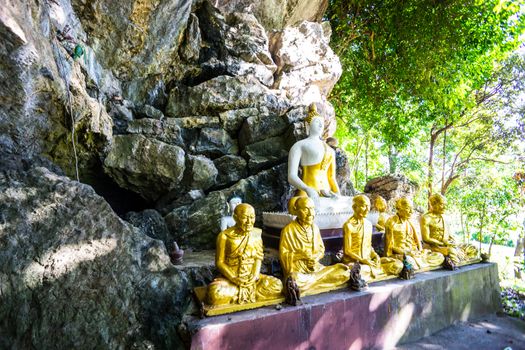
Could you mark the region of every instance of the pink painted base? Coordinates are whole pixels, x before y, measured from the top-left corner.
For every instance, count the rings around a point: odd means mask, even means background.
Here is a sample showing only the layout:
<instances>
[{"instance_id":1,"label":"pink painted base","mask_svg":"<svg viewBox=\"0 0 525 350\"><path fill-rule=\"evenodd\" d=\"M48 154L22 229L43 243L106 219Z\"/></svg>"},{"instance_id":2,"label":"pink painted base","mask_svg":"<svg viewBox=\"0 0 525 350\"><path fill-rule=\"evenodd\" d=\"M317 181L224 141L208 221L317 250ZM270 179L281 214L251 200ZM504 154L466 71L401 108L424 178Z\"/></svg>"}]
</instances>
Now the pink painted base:
<instances>
[{"instance_id":1,"label":"pink painted base","mask_svg":"<svg viewBox=\"0 0 525 350\"><path fill-rule=\"evenodd\" d=\"M367 291L361 292L342 291L322 294L303 298L303 305L295 307L283 306L281 310L271 307L197 320L188 325L192 335L191 349L259 349L263 350L278 349L389 349L400 343L415 340L438 331L458 321L465 321L498 311L500 307L497 266L493 264L476 264L453 271L440 270L418 274L415 279L409 281L391 280L371 285Z\"/></svg>"}]
</instances>

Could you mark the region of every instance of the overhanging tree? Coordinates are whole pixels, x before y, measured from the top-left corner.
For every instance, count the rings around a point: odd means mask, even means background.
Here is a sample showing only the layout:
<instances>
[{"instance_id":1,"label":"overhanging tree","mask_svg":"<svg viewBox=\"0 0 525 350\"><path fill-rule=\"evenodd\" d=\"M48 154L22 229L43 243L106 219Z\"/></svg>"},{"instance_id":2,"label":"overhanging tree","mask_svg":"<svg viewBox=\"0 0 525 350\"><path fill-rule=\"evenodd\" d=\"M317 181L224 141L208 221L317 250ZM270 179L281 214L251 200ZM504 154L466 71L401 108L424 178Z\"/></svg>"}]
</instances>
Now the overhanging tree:
<instances>
[{"instance_id":1,"label":"overhanging tree","mask_svg":"<svg viewBox=\"0 0 525 350\"><path fill-rule=\"evenodd\" d=\"M342 124L351 125L348 133L366 135L375 130L381 141L385 144L391 161L390 170L395 172L396 155L402 153L414 138L423 131L430 135L429 143L438 141L439 137L464 117L465 112L476 106L476 94L494 74L498 62L502 61L517 46L519 36L523 31L523 18L520 14L524 5L523 1L331 1L327 14L333 26L332 43L343 64L343 75L331 96ZM430 154L428 168L428 179L432 179L434 158ZM429 189L433 181L428 181Z\"/></svg>"}]
</instances>

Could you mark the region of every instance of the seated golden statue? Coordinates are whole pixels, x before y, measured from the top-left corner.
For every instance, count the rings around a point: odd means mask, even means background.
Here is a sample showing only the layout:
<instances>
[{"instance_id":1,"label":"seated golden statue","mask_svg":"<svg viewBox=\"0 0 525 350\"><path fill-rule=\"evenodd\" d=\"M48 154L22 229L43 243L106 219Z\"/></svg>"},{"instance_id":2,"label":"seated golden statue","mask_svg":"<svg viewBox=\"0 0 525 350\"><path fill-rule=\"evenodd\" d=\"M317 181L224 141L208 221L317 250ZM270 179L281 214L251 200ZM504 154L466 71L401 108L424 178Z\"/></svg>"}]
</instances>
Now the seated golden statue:
<instances>
[{"instance_id":1,"label":"seated golden statue","mask_svg":"<svg viewBox=\"0 0 525 350\"><path fill-rule=\"evenodd\" d=\"M320 233L319 228L314 224L315 210L313 201L308 197L294 197L290 200L289 207L290 214L297 216L295 220L291 222L282 229L280 242L279 255L285 279L292 277L300 291L301 295L309 295L338 288L349 280L349 268L345 265L340 263L330 266L324 266L318 261L324 256L325 248Z\"/></svg>"},{"instance_id":2,"label":"seated golden statue","mask_svg":"<svg viewBox=\"0 0 525 350\"><path fill-rule=\"evenodd\" d=\"M222 276L217 278L207 287L207 301L208 305L242 304L274 299L282 297L282 282L274 277L260 274L260 269L263 258L263 246L261 236L261 229L254 228L255 212L251 205L243 203L236 206L234 212L235 225L219 233L217 240L216 255L216 265Z\"/></svg>"},{"instance_id":3,"label":"seated golden statue","mask_svg":"<svg viewBox=\"0 0 525 350\"><path fill-rule=\"evenodd\" d=\"M429 198L430 206L430 211L425 214L421 217L421 230L424 247L431 250L442 254L449 257L455 265L461 264L469 261L476 260L478 256L478 250L473 245L465 244L457 245L453 237L449 232L448 226L443 215L446 207L446 199L440 194L434 194Z\"/></svg>"},{"instance_id":4,"label":"seated golden statue","mask_svg":"<svg viewBox=\"0 0 525 350\"><path fill-rule=\"evenodd\" d=\"M344 234L343 239L343 263L350 265L358 261L361 265L361 276L367 281L384 278L387 275L395 275L399 274L403 267L402 262L394 258L385 257L381 258L374 250L372 246L372 223L365 218L370 209L370 200L364 195L358 195L353 198L353 216L344 224L343 229Z\"/></svg>"},{"instance_id":5,"label":"seated golden statue","mask_svg":"<svg viewBox=\"0 0 525 350\"><path fill-rule=\"evenodd\" d=\"M385 256L392 257L402 261L405 254L408 261L413 266L414 270L436 267L440 266L444 260L444 256L440 253L431 251L427 249L423 249L421 243L414 227L409 219L412 213L412 205L407 198L403 197L396 201L395 206L396 210L396 214L387 220L385 226Z\"/></svg>"},{"instance_id":6,"label":"seated golden statue","mask_svg":"<svg viewBox=\"0 0 525 350\"><path fill-rule=\"evenodd\" d=\"M387 218L388 220L388 215L386 211L387 209L387 204L386 200L382 197L381 196L377 196L374 202L375 209L376 209L378 213L378 217L377 222L375 226L378 232L384 232L385 230L385 225Z\"/></svg>"}]
</instances>

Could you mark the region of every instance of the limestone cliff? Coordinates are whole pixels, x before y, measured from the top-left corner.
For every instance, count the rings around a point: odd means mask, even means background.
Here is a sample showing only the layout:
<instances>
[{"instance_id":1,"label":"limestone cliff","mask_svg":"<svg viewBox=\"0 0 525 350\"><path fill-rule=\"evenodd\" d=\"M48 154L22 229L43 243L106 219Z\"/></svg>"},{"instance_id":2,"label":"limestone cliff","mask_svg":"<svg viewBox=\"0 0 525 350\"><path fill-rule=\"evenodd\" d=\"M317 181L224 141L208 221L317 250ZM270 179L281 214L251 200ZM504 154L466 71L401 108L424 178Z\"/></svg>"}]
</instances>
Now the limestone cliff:
<instances>
[{"instance_id":1,"label":"limestone cliff","mask_svg":"<svg viewBox=\"0 0 525 350\"><path fill-rule=\"evenodd\" d=\"M163 244L175 239L185 248L212 248L227 199L236 194L256 207L257 212L280 209L290 190L286 181L286 162L289 146L304 135L305 108L314 101L326 122L327 137L335 131L335 115L327 97L342 72L339 60L329 47L330 27L319 22L329 2L298 0L281 1L127 0L61 0L19 1L3 0L0 9L0 344L1 348L136 348L181 346L177 331L182 315L192 308L187 288L210 280L212 270L179 270L170 265ZM115 212L133 222L140 230L119 218ZM152 221L159 229L147 226Z\"/></svg>"}]
</instances>

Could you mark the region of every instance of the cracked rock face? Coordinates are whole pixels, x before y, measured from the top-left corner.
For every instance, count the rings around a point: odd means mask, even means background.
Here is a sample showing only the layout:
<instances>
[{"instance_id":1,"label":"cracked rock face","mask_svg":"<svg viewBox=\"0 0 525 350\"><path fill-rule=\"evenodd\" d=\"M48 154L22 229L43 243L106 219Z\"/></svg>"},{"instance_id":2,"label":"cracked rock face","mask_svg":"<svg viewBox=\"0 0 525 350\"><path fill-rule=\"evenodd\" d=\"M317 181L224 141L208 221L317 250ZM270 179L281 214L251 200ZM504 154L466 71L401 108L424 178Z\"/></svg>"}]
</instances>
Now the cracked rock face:
<instances>
[{"instance_id":1,"label":"cracked rock face","mask_svg":"<svg viewBox=\"0 0 525 350\"><path fill-rule=\"evenodd\" d=\"M286 27L291 26L304 20L316 22L321 20L329 2L325 0L283 0L279 1L271 0L264 0L255 2L250 0L218 0L215 3L218 8L226 12L243 11L252 12L266 30L280 30Z\"/></svg>"},{"instance_id":2,"label":"cracked rock face","mask_svg":"<svg viewBox=\"0 0 525 350\"><path fill-rule=\"evenodd\" d=\"M171 326L171 337L164 346L182 346L175 329L189 303L184 294L176 294L196 283L185 272L172 267L162 242L150 238L118 217L104 200L89 186L75 182L41 167L32 167L28 169L10 169L0 173L0 318L0 348L129 348L142 340L157 340ZM211 278L211 271L196 272L205 282ZM157 302L165 305L166 309L158 310ZM157 328L150 328L155 323Z\"/></svg>"},{"instance_id":3,"label":"cracked rock face","mask_svg":"<svg viewBox=\"0 0 525 350\"><path fill-rule=\"evenodd\" d=\"M182 179L185 168L185 154L183 149L177 146L167 144L160 141L149 139L141 135L119 135L114 137L111 149L105 160L104 166L106 171L114 178L121 187L128 188L138 192L146 198L154 200L167 190L171 190L177 187Z\"/></svg>"},{"instance_id":4,"label":"cracked rock face","mask_svg":"<svg viewBox=\"0 0 525 350\"><path fill-rule=\"evenodd\" d=\"M395 207L395 200L402 197L407 197L412 199L418 188L417 184L411 181L403 175L399 174L391 174L369 180L365 186L364 192L373 196L381 195L387 202L390 209Z\"/></svg>"},{"instance_id":5,"label":"cracked rock face","mask_svg":"<svg viewBox=\"0 0 525 350\"><path fill-rule=\"evenodd\" d=\"M332 135L335 125L334 109L326 99L341 73L340 63L329 47L330 28L320 22L328 1L176 0L57 0L6 2L0 9L0 157L0 208L0 348L139 348L151 345L162 349L182 346L177 330L183 315L193 311L187 290L212 278L211 268L172 268L162 243L176 240L184 248L213 249L221 217L227 213L226 201L236 195L255 207L260 226L262 211L283 210L291 191L286 179L286 163L289 146L306 135L304 120L309 103L315 103L325 120L326 136ZM104 195L138 230L120 219L96 192Z\"/></svg>"},{"instance_id":6,"label":"cracked rock face","mask_svg":"<svg viewBox=\"0 0 525 350\"><path fill-rule=\"evenodd\" d=\"M341 75L342 71L340 61L329 46L330 28L319 23L303 22L296 26L286 28L282 31L274 34L271 40L272 50L278 69L274 88L287 91L287 96L294 105L308 105L313 102L319 104L318 112L325 118L325 138L333 135L336 127L335 114L333 107L327 102L326 98Z\"/></svg>"}]
</instances>

